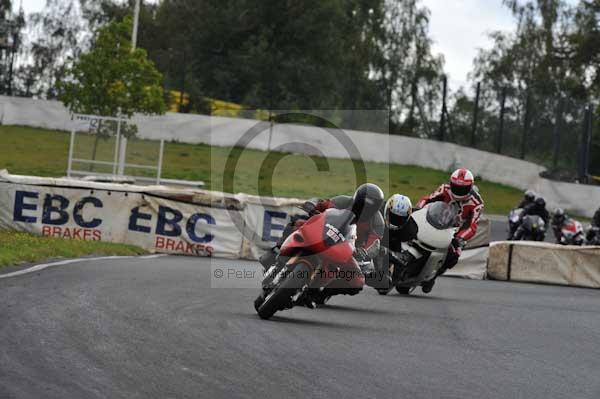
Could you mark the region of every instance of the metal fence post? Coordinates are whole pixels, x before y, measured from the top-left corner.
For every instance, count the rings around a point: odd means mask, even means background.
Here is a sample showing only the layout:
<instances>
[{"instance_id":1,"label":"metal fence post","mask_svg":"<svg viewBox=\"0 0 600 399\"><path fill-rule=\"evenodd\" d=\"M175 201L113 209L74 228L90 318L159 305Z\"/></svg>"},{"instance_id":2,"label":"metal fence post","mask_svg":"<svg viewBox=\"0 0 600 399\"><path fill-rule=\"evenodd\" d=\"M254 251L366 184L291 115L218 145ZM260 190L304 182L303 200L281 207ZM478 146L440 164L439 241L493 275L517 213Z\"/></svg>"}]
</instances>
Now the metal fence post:
<instances>
[{"instance_id":1,"label":"metal fence post","mask_svg":"<svg viewBox=\"0 0 600 399\"><path fill-rule=\"evenodd\" d=\"M477 84L475 101L473 114L473 118L471 136L471 144L470 142L471 147L475 147L476 143L476 134L478 122L478 114L479 108L480 92L481 84L479 81Z\"/></svg>"},{"instance_id":2,"label":"metal fence post","mask_svg":"<svg viewBox=\"0 0 600 399\"><path fill-rule=\"evenodd\" d=\"M164 141L162 138L160 141L159 157L158 161L157 176L156 184L160 186L160 182L162 175L163 154L164 152Z\"/></svg>"},{"instance_id":3,"label":"metal fence post","mask_svg":"<svg viewBox=\"0 0 600 399\"><path fill-rule=\"evenodd\" d=\"M70 140L69 153L68 158L68 162L67 177L71 177L72 164L73 160L74 145L75 139L75 126L73 126L71 131Z\"/></svg>"},{"instance_id":4,"label":"metal fence post","mask_svg":"<svg viewBox=\"0 0 600 399\"><path fill-rule=\"evenodd\" d=\"M564 101L563 97L561 96L558 101L556 112L555 124L553 131L553 169L556 169L558 165L558 161L560 150L561 134L561 126Z\"/></svg>"},{"instance_id":5,"label":"metal fence post","mask_svg":"<svg viewBox=\"0 0 600 399\"><path fill-rule=\"evenodd\" d=\"M506 96L507 88L503 86L501 97L500 119L500 123L498 132L497 141L497 153L500 154L502 153L503 136L504 130L504 124L505 108Z\"/></svg>"},{"instance_id":6,"label":"metal fence post","mask_svg":"<svg viewBox=\"0 0 600 399\"><path fill-rule=\"evenodd\" d=\"M593 107L589 104L588 109L587 124L586 135L584 157L584 164L585 182L588 183L588 177L590 174L589 168L590 164L590 154L592 137L593 125Z\"/></svg>"},{"instance_id":7,"label":"metal fence post","mask_svg":"<svg viewBox=\"0 0 600 399\"><path fill-rule=\"evenodd\" d=\"M591 106L587 105L584 114L584 118L582 131L579 145L578 164L578 168L579 182L586 183L589 170L589 149L591 142L591 127L592 123Z\"/></svg>"},{"instance_id":8,"label":"metal fence post","mask_svg":"<svg viewBox=\"0 0 600 399\"><path fill-rule=\"evenodd\" d=\"M445 137L445 133L446 111L447 86L447 78L445 74L443 77L443 97L441 114L440 119L440 124L439 128L438 137L440 141L444 141Z\"/></svg>"},{"instance_id":9,"label":"metal fence post","mask_svg":"<svg viewBox=\"0 0 600 399\"><path fill-rule=\"evenodd\" d=\"M117 129L115 143L115 149L113 167L113 176L116 176L119 161L120 141L120 120L118 120L117 123Z\"/></svg>"},{"instance_id":10,"label":"metal fence post","mask_svg":"<svg viewBox=\"0 0 600 399\"><path fill-rule=\"evenodd\" d=\"M531 94L528 88L526 96L525 111L523 126L522 136L521 141L521 145L520 158L525 159L526 152L527 148L527 140L529 132L530 117L531 101Z\"/></svg>"}]
</instances>

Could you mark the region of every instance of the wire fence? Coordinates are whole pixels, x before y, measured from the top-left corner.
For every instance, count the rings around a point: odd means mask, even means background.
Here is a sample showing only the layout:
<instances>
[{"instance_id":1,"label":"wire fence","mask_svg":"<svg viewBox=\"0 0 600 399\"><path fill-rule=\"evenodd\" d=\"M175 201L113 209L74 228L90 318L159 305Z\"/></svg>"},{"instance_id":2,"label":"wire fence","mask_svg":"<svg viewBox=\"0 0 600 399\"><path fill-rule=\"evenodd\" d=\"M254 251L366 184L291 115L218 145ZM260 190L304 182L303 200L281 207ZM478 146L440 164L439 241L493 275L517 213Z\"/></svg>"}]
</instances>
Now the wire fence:
<instances>
[{"instance_id":1,"label":"wire fence","mask_svg":"<svg viewBox=\"0 0 600 399\"><path fill-rule=\"evenodd\" d=\"M600 129L592 104L564 96L548 97L540 95L533 90L518 91L508 87L487 88L482 84L478 84L473 96L463 96L455 99L451 107L442 105L437 139L526 160L542 165L548 169L543 176L557 180L596 184L600 182L594 175L600 175Z\"/></svg>"}]
</instances>

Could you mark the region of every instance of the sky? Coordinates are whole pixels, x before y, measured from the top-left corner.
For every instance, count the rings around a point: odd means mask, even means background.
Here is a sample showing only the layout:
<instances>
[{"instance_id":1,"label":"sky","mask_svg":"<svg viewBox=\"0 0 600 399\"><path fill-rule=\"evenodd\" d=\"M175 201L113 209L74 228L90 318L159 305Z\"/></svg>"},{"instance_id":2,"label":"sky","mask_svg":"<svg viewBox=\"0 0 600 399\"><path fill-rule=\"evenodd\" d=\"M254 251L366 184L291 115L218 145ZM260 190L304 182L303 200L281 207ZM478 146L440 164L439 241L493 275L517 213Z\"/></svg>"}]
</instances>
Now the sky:
<instances>
[{"instance_id":1,"label":"sky","mask_svg":"<svg viewBox=\"0 0 600 399\"><path fill-rule=\"evenodd\" d=\"M473 60L477 54L479 48L489 49L492 44L488 37L488 33L498 30L509 31L514 27L514 21L508 9L501 4L502 0L421 0L422 4L430 9L430 30L431 36L434 41L433 52L444 54L445 62L445 69L448 75L450 88L454 90L467 85L467 75L472 68ZM42 10L46 0L22 0L25 13ZM15 5L21 0L15 0Z\"/></svg>"},{"instance_id":2,"label":"sky","mask_svg":"<svg viewBox=\"0 0 600 399\"><path fill-rule=\"evenodd\" d=\"M510 31L514 29L515 23L510 11L507 7L502 6L502 0L422 0L422 4L430 9L430 35L434 42L433 52L443 54L445 61L445 70L448 76L449 85L453 90L467 85L467 75L472 69L474 60L480 48L489 49L493 44L488 34L494 31Z\"/></svg>"}]
</instances>

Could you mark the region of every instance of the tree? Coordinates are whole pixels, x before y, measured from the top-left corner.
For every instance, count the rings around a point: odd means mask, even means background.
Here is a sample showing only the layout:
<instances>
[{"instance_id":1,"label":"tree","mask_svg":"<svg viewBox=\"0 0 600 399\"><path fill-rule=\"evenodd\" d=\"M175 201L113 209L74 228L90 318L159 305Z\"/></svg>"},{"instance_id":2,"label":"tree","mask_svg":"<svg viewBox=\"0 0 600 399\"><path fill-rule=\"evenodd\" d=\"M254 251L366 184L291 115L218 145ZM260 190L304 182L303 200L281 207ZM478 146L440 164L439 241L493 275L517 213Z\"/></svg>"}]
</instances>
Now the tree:
<instances>
[{"instance_id":1,"label":"tree","mask_svg":"<svg viewBox=\"0 0 600 399\"><path fill-rule=\"evenodd\" d=\"M19 94L36 95L52 99L57 98L56 84L64 79L66 71L72 63L87 46L89 34L83 22L78 0L46 0L44 10L30 14L27 19L25 42L21 50L21 59L30 61L20 63L18 76L26 80L18 80L17 85L22 89ZM27 82L33 76L34 85Z\"/></svg>"},{"instance_id":2,"label":"tree","mask_svg":"<svg viewBox=\"0 0 600 399\"><path fill-rule=\"evenodd\" d=\"M0 0L0 59L1 63L0 68L0 92L12 95L14 87L14 75L17 53L21 50L23 39L22 31L25 25L24 13L22 6L19 10L18 14L11 14L11 1L7 0Z\"/></svg>"},{"instance_id":3,"label":"tree","mask_svg":"<svg viewBox=\"0 0 600 399\"><path fill-rule=\"evenodd\" d=\"M548 161L552 156L554 135L563 132L579 132L585 103L599 98L593 92L593 84L589 77L593 77L596 63L586 43L593 38L592 31L598 28L597 16L584 5L592 2L583 0L575 7L558 0L503 0L515 16L516 29L511 33L495 32L491 35L495 45L489 50L481 51L475 61L472 75L473 85L478 81L482 83L481 107L483 111L480 126L483 139L495 140L495 134L498 130L500 95L505 89L507 96L504 126L507 140L513 144L504 148L515 150L510 155L519 155L521 144L528 148L531 159L540 162ZM560 150L567 163L575 162L577 145L576 140L562 140ZM581 43L581 57L577 58L577 48L573 43Z\"/></svg>"},{"instance_id":4,"label":"tree","mask_svg":"<svg viewBox=\"0 0 600 399\"><path fill-rule=\"evenodd\" d=\"M132 27L131 20L127 18L120 22L113 22L98 31L90 52L81 55L79 59L67 73L67 79L59 85L60 97L64 104L73 112L110 116L121 115L131 117L135 112L151 114L163 114L166 108L160 83L161 75L147 58L146 50L139 48L132 50L129 38Z\"/></svg>"},{"instance_id":5,"label":"tree","mask_svg":"<svg viewBox=\"0 0 600 399\"><path fill-rule=\"evenodd\" d=\"M391 110L393 126L402 126L402 132L418 135L426 134L423 119L430 119L439 99L442 58L431 55L431 42L428 31L428 11L416 0L308 0L300 2L289 0L267 0L258 2L247 0L164 0L155 5L144 1L140 17L140 42L163 75L166 89L189 92L192 102L201 103L203 98L214 98L239 103L252 108L270 109ZM84 13L93 25L108 20L120 20L131 7L131 2L114 3L110 0L83 0L86 4ZM345 127L368 128L374 124L349 118L337 121Z\"/></svg>"},{"instance_id":6,"label":"tree","mask_svg":"<svg viewBox=\"0 0 600 399\"><path fill-rule=\"evenodd\" d=\"M382 58L374 65L385 89L386 104L391 114L391 132L426 137L431 134L429 125L441 97L441 84L443 73L443 58L432 54L431 47L432 41L429 35L429 11L416 0L385 0L385 17L383 25L384 37L380 42Z\"/></svg>"}]
</instances>

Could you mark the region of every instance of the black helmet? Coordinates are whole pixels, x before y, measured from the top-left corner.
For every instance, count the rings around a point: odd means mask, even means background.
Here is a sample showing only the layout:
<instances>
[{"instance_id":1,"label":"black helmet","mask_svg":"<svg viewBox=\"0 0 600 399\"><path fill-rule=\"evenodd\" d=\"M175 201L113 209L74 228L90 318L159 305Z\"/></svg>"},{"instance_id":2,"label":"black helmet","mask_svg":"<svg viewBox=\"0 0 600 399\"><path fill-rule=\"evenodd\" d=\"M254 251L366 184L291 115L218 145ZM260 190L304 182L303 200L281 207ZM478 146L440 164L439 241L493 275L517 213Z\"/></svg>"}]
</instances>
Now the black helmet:
<instances>
[{"instance_id":1,"label":"black helmet","mask_svg":"<svg viewBox=\"0 0 600 399\"><path fill-rule=\"evenodd\" d=\"M532 202L534 201L536 197L535 192L531 190L526 190L524 194L524 199L527 201Z\"/></svg>"},{"instance_id":2,"label":"black helmet","mask_svg":"<svg viewBox=\"0 0 600 399\"><path fill-rule=\"evenodd\" d=\"M564 221L566 217L565 211L561 208L556 208L553 214L553 218L555 222L560 223L564 222Z\"/></svg>"},{"instance_id":3,"label":"black helmet","mask_svg":"<svg viewBox=\"0 0 600 399\"><path fill-rule=\"evenodd\" d=\"M384 193L377 185L370 183L365 183L357 188L353 196L352 212L361 220L367 220L374 216L381 208L384 202Z\"/></svg>"},{"instance_id":4,"label":"black helmet","mask_svg":"<svg viewBox=\"0 0 600 399\"><path fill-rule=\"evenodd\" d=\"M546 202L545 201L542 197L539 197L535 199L535 205L539 208L544 208L546 206Z\"/></svg>"}]
</instances>

